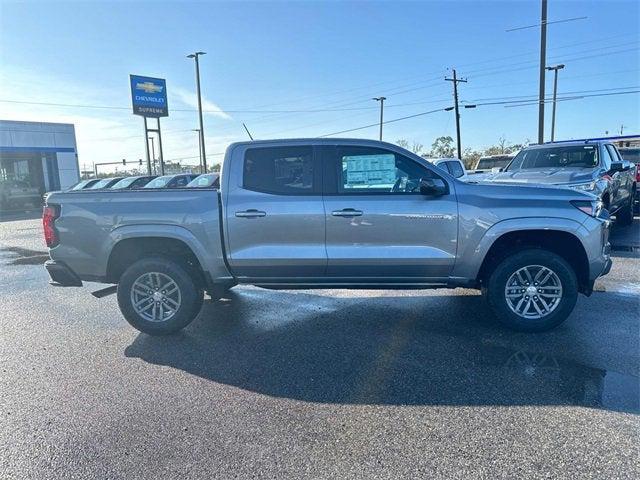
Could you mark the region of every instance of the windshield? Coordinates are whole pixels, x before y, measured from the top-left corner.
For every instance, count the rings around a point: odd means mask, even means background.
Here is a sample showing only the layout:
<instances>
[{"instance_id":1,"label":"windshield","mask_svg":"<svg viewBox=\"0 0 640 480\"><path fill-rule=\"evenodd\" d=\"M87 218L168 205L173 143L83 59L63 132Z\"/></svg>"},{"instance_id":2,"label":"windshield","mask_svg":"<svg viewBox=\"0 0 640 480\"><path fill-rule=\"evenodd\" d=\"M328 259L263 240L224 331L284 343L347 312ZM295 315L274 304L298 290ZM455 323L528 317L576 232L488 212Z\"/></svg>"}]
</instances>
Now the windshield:
<instances>
[{"instance_id":1,"label":"windshield","mask_svg":"<svg viewBox=\"0 0 640 480\"><path fill-rule=\"evenodd\" d=\"M506 157L488 157L480 158L478 162L477 169L489 169L497 167L500 168L504 168L511 160L513 157L504 156Z\"/></svg>"},{"instance_id":2,"label":"windshield","mask_svg":"<svg viewBox=\"0 0 640 480\"><path fill-rule=\"evenodd\" d=\"M597 147L593 145L579 145L577 146L555 146L544 148L535 148L521 151L515 158L507 170L511 171L523 169L575 168L592 168L598 165L598 156Z\"/></svg>"},{"instance_id":3,"label":"windshield","mask_svg":"<svg viewBox=\"0 0 640 480\"><path fill-rule=\"evenodd\" d=\"M143 187L144 188L164 188L173 176L163 176L155 179L150 182Z\"/></svg>"},{"instance_id":4,"label":"windshield","mask_svg":"<svg viewBox=\"0 0 640 480\"><path fill-rule=\"evenodd\" d=\"M136 181L138 177L128 177L121 180L114 184L111 188L114 189L124 189L129 187L132 183Z\"/></svg>"},{"instance_id":5,"label":"windshield","mask_svg":"<svg viewBox=\"0 0 640 480\"><path fill-rule=\"evenodd\" d=\"M193 180L187 184L187 187L211 187L215 183L218 178L218 174L204 174L197 177Z\"/></svg>"},{"instance_id":6,"label":"windshield","mask_svg":"<svg viewBox=\"0 0 640 480\"><path fill-rule=\"evenodd\" d=\"M107 178L99 181L93 185L88 188L91 189L97 189L104 188L113 180L109 178Z\"/></svg>"},{"instance_id":7,"label":"windshield","mask_svg":"<svg viewBox=\"0 0 640 480\"><path fill-rule=\"evenodd\" d=\"M93 182L95 182L95 180L83 180L72 187L71 190L78 190L83 188L89 184Z\"/></svg>"}]
</instances>

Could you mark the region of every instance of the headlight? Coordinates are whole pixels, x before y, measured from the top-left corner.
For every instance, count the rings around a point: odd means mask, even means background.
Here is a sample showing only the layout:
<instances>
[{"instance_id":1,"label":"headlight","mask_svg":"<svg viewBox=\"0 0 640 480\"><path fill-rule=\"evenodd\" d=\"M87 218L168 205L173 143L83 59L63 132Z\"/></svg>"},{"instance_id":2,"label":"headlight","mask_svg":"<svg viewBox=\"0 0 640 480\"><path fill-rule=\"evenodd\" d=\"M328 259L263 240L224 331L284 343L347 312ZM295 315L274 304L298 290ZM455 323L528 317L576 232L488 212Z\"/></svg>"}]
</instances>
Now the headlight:
<instances>
[{"instance_id":1,"label":"headlight","mask_svg":"<svg viewBox=\"0 0 640 480\"><path fill-rule=\"evenodd\" d=\"M592 191L596 190L597 186L595 181L590 181L592 182L569 185L568 184L568 188L584 191Z\"/></svg>"}]
</instances>

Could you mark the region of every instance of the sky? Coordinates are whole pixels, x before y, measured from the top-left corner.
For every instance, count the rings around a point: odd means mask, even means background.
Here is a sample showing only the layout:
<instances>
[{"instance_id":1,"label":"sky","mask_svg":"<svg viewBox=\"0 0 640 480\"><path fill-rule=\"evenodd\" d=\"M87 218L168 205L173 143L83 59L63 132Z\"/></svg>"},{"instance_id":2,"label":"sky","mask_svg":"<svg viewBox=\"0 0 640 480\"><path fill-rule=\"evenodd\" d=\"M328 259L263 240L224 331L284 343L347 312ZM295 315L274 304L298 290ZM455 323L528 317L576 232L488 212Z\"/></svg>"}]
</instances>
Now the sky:
<instances>
[{"instance_id":1,"label":"sky","mask_svg":"<svg viewBox=\"0 0 640 480\"><path fill-rule=\"evenodd\" d=\"M459 84L460 102L479 106L461 110L462 148L482 149L497 143L500 137L513 144L537 140L537 105L527 102L538 95L539 27L510 30L540 23L540 0L531 1L301 2L10 2L0 0L0 119L74 123L80 164L90 168L91 163L144 158L143 119L131 113L129 74L166 78L170 116L162 120L164 158L197 164L198 152L194 62L185 56L193 51L206 51L200 62L207 156L210 164L219 162L228 143L248 139L241 123L245 122L255 138L314 137L374 125L337 135L343 137L378 138L379 103L371 98L385 95L385 121L414 116L384 125L384 139L393 142L403 139L429 146L437 136L455 136L454 112L442 110L453 105L451 82L444 81L454 67L467 82ZM548 21L575 20L548 24L547 65L565 63L559 75L557 114L556 138L581 138L620 133L640 133L640 93L620 94L640 90L640 1L570 1L548 0ZM551 104L547 105L546 140L550 135ZM553 76L547 75L547 94L552 92Z\"/></svg>"}]
</instances>

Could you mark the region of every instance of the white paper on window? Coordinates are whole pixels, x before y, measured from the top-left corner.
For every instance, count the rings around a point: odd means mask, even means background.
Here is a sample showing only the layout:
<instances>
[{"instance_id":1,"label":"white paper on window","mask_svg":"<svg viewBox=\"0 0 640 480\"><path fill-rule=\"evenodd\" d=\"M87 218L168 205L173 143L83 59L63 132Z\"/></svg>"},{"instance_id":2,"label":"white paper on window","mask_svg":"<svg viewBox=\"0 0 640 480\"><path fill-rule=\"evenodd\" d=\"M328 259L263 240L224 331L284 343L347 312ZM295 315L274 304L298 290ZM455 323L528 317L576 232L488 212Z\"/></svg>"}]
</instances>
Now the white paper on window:
<instances>
[{"instance_id":1,"label":"white paper on window","mask_svg":"<svg viewBox=\"0 0 640 480\"><path fill-rule=\"evenodd\" d=\"M396 180L396 175L395 156L392 154L380 154L378 155L345 156L342 158L343 170L346 166L346 175L345 188L381 188L392 187Z\"/></svg>"}]
</instances>

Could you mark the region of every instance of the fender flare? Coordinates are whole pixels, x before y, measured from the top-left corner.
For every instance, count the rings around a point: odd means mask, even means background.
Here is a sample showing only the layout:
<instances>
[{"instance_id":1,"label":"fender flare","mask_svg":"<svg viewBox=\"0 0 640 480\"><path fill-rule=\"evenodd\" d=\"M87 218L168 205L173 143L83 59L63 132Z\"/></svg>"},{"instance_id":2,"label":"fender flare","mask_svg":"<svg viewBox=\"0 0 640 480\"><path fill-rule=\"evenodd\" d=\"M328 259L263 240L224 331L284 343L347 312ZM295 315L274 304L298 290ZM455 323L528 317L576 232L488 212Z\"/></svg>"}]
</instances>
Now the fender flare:
<instances>
[{"instance_id":1,"label":"fender flare","mask_svg":"<svg viewBox=\"0 0 640 480\"><path fill-rule=\"evenodd\" d=\"M588 233L581 223L571 219L548 217L528 217L526 218L515 218L503 220L493 225L485 231L473 251L464 252L468 260L469 256L473 261L466 260L456 265L453 276L457 278L476 279L482 265L487 254L496 241L502 236L509 233L530 231L535 230L539 231L562 232L570 234L576 237L586 251L585 245L582 239Z\"/></svg>"},{"instance_id":2,"label":"fender flare","mask_svg":"<svg viewBox=\"0 0 640 480\"><path fill-rule=\"evenodd\" d=\"M137 224L120 226L112 230L107 237L102 247L102 251L109 252L104 261L103 270L106 276L107 269L113 250L117 244L124 240L131 239L152 237L161 238L166 238L181 241L189 247L196 257L203 269L206 269L207 264L207 253L205 248L189 230L183 227L174 225L156 224Z\"/></svg>"}]
</instances>

